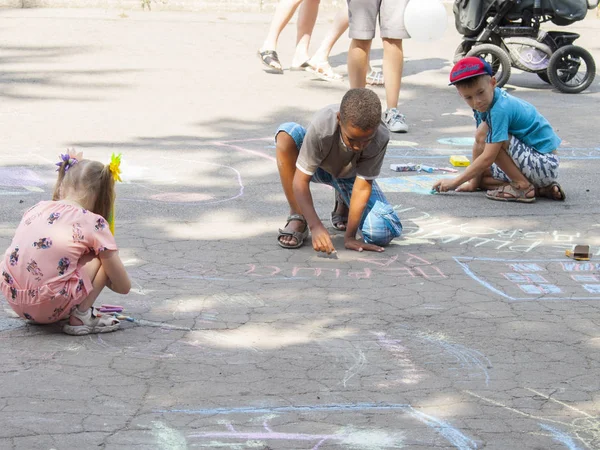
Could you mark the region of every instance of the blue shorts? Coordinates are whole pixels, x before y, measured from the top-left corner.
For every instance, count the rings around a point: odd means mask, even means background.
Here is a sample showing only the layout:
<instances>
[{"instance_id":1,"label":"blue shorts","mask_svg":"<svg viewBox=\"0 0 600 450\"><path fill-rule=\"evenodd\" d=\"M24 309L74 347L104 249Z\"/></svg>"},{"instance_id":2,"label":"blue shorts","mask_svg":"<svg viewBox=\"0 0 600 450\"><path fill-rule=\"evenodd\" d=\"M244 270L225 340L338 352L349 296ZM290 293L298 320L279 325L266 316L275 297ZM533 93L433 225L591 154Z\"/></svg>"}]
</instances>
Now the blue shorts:
<instances>
[{"instance_id":1,"label":"blue shorts","mask_svg":"<svg viewBox=\"0 0 600 450\"><path fill-rule=\"evenodd\" d=\"M507 152L511 157L523 175L536 187L544 187L548 186L558 178L559 158L555 153L541 153L524 143L514 136L511 136ZM507 182L511 181L505 173L494 163L491 167L492 176L496 179Z\"/></svg>"},{"instance_id":2,"label":"blue shorts","mask_svg":"<svg viewBox=\"0 0 600 450\"><path fill-rule=\"evenodd\" d=\"M377 245L384 246L390 243L392 239L400 236L402 231L402 225L399 218L380 189L376 181L372 182L372 192L362 217L359 227L365 242ZM348 178L336 178L319 167L310 181L331 186L339 193L345 204L349 206L353 187L356 177ZM298 149L300 149L307 130L297 123L289 122L279 126L276 133L285 132L293 139Z\"/></svg>"}]
</instances>

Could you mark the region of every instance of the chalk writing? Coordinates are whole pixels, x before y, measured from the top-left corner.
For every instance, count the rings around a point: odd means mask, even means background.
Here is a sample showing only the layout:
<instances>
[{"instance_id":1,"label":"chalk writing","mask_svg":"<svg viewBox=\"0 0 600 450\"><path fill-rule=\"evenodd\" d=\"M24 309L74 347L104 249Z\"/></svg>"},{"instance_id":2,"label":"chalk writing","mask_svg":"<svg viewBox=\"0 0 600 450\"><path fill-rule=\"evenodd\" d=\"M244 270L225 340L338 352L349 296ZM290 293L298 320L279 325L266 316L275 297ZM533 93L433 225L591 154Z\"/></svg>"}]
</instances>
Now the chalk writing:
<instances>
[{"instance_id":1,"label":"chalk writing","mask_svg":"<svg viewBox=\"0 0 600 450\"><path fill-rule=\"evenodd\" d=\"M521 261L494 258L457 257L453 259L459 264L466 274L486 288L511 301L528 300L600 300L600 284L592 283L598 279L595 274L581 274L573 275L572 272L597 271L597 264L587 263L566 263L562 260L556 259ZM504 277L496 276L499 271ZM507 269L515 272L503 272Z\"/></svg>"},{"instance_id":2,"label":"chalk writing","mask_svg":"<svg viewBox=\"0 0 600 450\"><path fill-rule=\"evenodd\" d=\"M390 276L414 278L419 277L429 280L447 278L440 268L421 257L406 252L399 255L394 255L386 258L370 257L359 258L358 260L376 267L366 267L356 270L343 270L339 268L325 267L295 266L285 270L273 265L266 265L248 264L248 268L243 275L255 277L270 277L281 276L287 279L328 278L338 279L342 278L359 279L368 279L380 273Z\"/></svg>"}]
</instances>

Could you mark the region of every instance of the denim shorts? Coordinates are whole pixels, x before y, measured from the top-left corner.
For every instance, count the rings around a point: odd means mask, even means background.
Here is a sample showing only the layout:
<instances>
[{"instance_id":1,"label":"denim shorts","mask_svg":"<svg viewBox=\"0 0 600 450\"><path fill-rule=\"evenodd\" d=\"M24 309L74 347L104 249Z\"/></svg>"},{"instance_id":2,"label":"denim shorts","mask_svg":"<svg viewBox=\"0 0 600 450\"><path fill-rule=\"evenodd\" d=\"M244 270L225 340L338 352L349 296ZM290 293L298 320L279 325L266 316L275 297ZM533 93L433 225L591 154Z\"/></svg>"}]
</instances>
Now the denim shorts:
<instances>
[{"instance_id":1,"label":"denim shorts","mask_svg":"<svg viewBox=\"0 0 600 450\"><path fill-rule=\"evenodd\" d=\"M558 179L559 159L558 155L551 153L541 153L524 143L512 135L511 137L507 151L523 175L536 187L545 187ZM511 181L508 177L496 164L492 164L491 169L493 178L507 182Z\"/></svg>"}]
</instances>

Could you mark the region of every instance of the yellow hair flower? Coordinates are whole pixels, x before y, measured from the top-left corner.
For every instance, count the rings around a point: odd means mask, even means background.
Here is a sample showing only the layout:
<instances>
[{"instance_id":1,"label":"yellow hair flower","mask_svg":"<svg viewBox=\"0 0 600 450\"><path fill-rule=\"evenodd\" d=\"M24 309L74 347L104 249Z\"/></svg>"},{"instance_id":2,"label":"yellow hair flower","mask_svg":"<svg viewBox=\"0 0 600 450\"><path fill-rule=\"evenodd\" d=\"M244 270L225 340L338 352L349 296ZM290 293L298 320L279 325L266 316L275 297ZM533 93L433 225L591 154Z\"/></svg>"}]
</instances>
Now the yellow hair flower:
<instances>
[{"instance_id":1,"label":"yellow hair flower","mask_svg":"<svg viewBox=\"0 0 600 450\"><path fill-rule=\"evenodd\" d=\"M121 155L120 153L116 155L113 153L111 156L111 160L109 165L109 169L112 175L115 182L117 181L122 182L122 180L120 176L121 171L120 169L121 159Z\"/></svg>"}]
</instances>

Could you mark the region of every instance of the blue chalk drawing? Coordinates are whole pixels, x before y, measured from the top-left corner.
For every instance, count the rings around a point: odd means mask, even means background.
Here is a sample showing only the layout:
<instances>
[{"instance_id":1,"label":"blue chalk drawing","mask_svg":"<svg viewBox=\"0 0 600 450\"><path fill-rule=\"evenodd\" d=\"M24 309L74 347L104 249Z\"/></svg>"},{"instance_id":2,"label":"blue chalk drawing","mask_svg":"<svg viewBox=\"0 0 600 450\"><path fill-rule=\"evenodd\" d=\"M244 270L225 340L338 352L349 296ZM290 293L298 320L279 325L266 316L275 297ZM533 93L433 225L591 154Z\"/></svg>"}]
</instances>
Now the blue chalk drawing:
<instances>
[{"instance_id":1,"label":"blue chalk drawing","mask_svg":"<svg viewBox=\"0 0 600 450\"><path fill-rule=\"evenodd\" d=\"M415 193L425 195L431 195L431 190L434 183L441 179L454 178L450 175L445 174L443 175L407 175L390 178L378 178L377 181L382 191L389 192Z\"/></svg>"},{"instance_id":2,"label":"blue chalk drawing","mask_svg":"<svg viewBox=\"0 0 600 450\"><path fill-rule=\"evenodd\" d=\"M589 282L596 282L600 281L600 279L595 275L571 275L572 279L575 281L584 283Z\"/></svg>"},{"instance_id":3,"label":"blue chalk drawing","mask_svg":"<svg viewBox=\"0 0 600 450\"><path fill-rule=\"evenodd\" d=\"M600 285L598 284L584 284L583 287L585 289L589 292L591 293L600 294Z\"/></svg>"},{"instance_id":4,"label":"blue chalk drawing","mask_svg":"<svg viewBox=\"0 0 600 450\"><path fill-rule=\"evenodd\" d=\"M474 142L475 142L474 137L451 137L449 138L440 138L437 142L443 145L460 146L466 146L468 147L473 146Z\"/></svg>"},{"instance_id":5,"label":"blue chalk drawing","mask_svg":"<svg viewBox=\"0 0 600 450\"><path fill-rule=\"evenodd\" d=\"M422 339L440 346L460 363L462 367L473 367L481 371L485 379L486 386L488 386L490 379L488 371L488 367L492 366L491 361L482 353L478 351L459 344L451 343L441 339L430 336L418 336Z\"/></svg>"},{"instance_id":6,"label":"blue chalk drawing","mask_svg":"<svg viewBox=\"0 0 600 450\"><path fill-rule=\"evenodd\" d=\"M492 292L511 301L544 300L600 300L600 284L576 284L577 280L571 276L569 272L597 271L600 265L596 263L567 263L561 259L517 260L494 258L464 257L454 257L454 259L468 276ZM538 278L546 280L552 275L557 279L541 284L535 282L536 275L532 273L522 273L522 277L527 277L527 284L518 284L518 279L512 279L516 274L510 275L505 273L503 278L498 276L502 272L503 266L515 271L544 272L544 277ZM524 296L518 294L519 290L528 295ZM505 283L507 279L513 283L509 285ZM512 291L516 292L514 294L508 293ZM500 283L504 279L504 284ZM583 295L587 293L592 295Z\"/></svg>"},{"instance_id":7,"label":"blue chalk drawing","mask_svg":"<svg viewBox=\"0 0 600 450\"><path fill-rule=\"evenodd\" d=\"M566 446L570 450L581 450L580 446L577 446L570 435L566 433L560 431L553 427L549 425L543 424L538 424L541 428L551 433L554 440Z\"/></svg>"}]
</instances>

